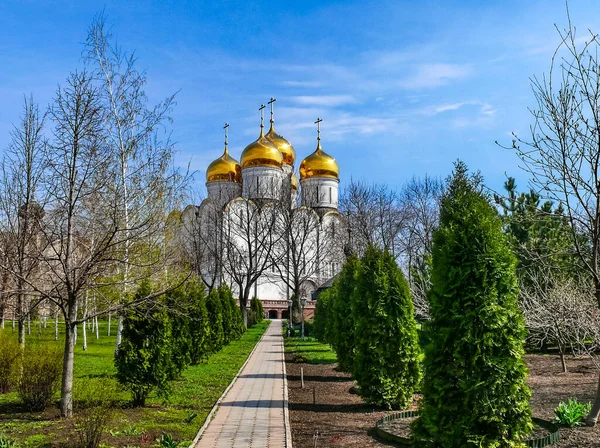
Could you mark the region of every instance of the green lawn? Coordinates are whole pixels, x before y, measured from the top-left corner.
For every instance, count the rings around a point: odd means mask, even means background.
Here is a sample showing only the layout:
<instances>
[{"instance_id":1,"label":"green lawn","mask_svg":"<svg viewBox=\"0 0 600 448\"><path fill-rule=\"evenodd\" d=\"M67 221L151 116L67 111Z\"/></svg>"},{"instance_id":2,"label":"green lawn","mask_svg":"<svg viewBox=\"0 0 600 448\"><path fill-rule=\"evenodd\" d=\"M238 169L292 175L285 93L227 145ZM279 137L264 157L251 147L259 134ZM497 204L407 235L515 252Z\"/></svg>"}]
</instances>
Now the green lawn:
<instances>
[{"instance_id":1,"label":"green lawn","mask_svg":"<svg viewBox=\"0 0 600 448\"><path fill-rule=\"evenodd\" d=\"M104 439L105 446L151 446L162 432L172 434L176 440L189 443L194 437L216 401L233 378L267 328L269 321L264 321L246 332L240 339L223 348L221 352L210 356L206 362L186 369L180 380L174 382L171 396L167 403L154 395L150 396L145 407L134 409L128 407L129 395L125 392L121 393L122 407L118 409L109 434ZM25 412L21 407L16 392L0 395L0 435L16 440L23 447L55 447L64 446L75 440L73 421L60 419L56 408L49 409L42 413ZM100 339L96 340L94 335L88 332L88 349L84 352L82 348L82 337L80 332L75 351L75 394L80 387L93 388L98 378L114 378L115 370L113 363L116 324L113 320L113 336L106 336L106 323L101 323ZM38 327L32 325L32 335L26 339L26 343L42 342L62 345L62 333L60 342L54 342L54 328L50 325L38 336ZM3 333L16 338L8 324Z\"/></svg>"},{"instance_id":2,"label":"green lawn","mask_svg":"<svg viewBox=\"0 0 600 448\"><path fill-rule=\"evenodd\" d=\"M335 353L328 344L323 344L311 337L307 337L303 340L299 337L285 337L285 348L286 352L293 353L299 357L304 357L309 364L335 364L337 360Z\"/></svg>"}]
</instances>

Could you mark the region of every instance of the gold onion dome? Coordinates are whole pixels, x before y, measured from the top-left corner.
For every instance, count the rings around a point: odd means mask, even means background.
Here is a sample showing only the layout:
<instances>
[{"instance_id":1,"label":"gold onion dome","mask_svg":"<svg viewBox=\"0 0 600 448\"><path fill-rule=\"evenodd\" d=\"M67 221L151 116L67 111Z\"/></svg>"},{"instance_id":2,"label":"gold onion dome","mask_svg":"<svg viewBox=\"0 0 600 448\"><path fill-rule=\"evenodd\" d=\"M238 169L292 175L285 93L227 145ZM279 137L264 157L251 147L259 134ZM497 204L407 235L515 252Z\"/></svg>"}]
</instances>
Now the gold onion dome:
<instances>
[{"instance_id":1,"label":"gold onion dome","mask_svg":"<svg viewBox=\"0 0 600 448\"><path fill-rule=\"evenodd\" d=\"M283 156L279 149L275 145L265 138L263 131L264 126L263 121L262 111L265 107L263 104L260 109L261 111L261 117L260 134L258 139L247 146L243 151L241 157L241 168L256 167L276 167L281 168L283 163Z\"/></svg>"},{"instance_id":2,"label":"gold onion dome","mask_svg":"<svg viewBox=\"0 0 600 448\"><path fill-rule=\"evenodd\" d=\"M225 148L222 156L210 163L206 171L206 182L212 182L225 181L241 183L241 168L239 162L230 156L228 150L228 129L229 125L227 122L224 127L225 131Z\"/></svg>"},{"instance_id":3,"label":"gold onion dome","mask_svg":"<svg viewBox=\"0 0 600 448\"><path fill-rule=\"evenodd\" d=\"M276 133L274 129L274 122L272 119L269 131L266 135L265 138L276 146L281 153L283 157L283 163L288 165L293 166L296 156L295 150L291 144L282 136Z\"/></svg>"},{"instance_id":4,"label":"gold onion dome","mask_svg":"<svg viewBox=\"0 0 600 448\"><path fill-rule=\"evenodd\" d=\"M229 155L227 147L226 147L222 156L210 163L206 171L206 181L209 182L222 181L237 182L241 182L241 167L238 161L233 158Z\"/></svg>"},{"instance_id":5,"label":"gold onion dome","mask_svg":"<svg viewBox=\"0 0 600 448\"><path fill-rule=\"evenodd\" d=\"M291 187L293 191L298 191L298 179L296 175L292 171L291 178Z\"/></svg>"},{"instance_id":6,"label":"gold onion dome","mask_svg":"<svg viewBox=\"0 0 600 448\"><path fill-rule=\"evenodd\" d=\"M320 122L322 121L319 117L315 123L318 125L317 149L314 152L303 160L299 169L301 180L309 178L331 178L339 180L339 167L335 159L322 150L320 142Z\"/></svg>"}]
</instances>

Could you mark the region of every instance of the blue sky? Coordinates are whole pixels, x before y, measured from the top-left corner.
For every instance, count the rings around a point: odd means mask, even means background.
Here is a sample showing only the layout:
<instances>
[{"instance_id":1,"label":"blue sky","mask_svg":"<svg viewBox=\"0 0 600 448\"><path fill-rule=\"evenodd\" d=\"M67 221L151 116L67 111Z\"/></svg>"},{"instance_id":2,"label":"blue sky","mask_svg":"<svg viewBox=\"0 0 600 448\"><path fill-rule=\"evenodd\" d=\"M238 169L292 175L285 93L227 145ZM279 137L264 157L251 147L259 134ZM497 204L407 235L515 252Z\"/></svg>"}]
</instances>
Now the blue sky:
<instances>
[{"instance_id":1,"label":"blue sky","mask_svg":"<svg viewBox=\"0 0 600 448\"><path fill-rule=\"evenodd\" d=\"M351 177L400 186L414 175L447 176L457 158L465 160L472 169L480 169L490 187L501 188L507 174L517 177L522 188L526 182L514 154L495 145L495 139L510 144L512 130L526 137L531 119L527 108L534 105L529 77L546 72L559 38L553 25L566 26L564 0L483 2L479 1L302 1L228 2L206 1L174 2L91 1L73 2L22 0L0 2L0 149L7 148L11 126L19 119L24 94L31 94L44 107L70 71L81 67L80 54L87 29L95 13L105 8L108 22L113 24L113 33L125 50L136 50L139 66L148 70L147 92L153 102L179 90L172 128L178 163L198 169L197 186L203 188L205 166L222 153L222 125L229 121L231 153L238 158L243 148L258 136L259 105L276 96L276 129L295 145L299 161L315 149L315 119L322 116L322 147L339 161L343 183ZM571 17L583 37L588 28L600 32L600 5L596 1L570 1Z\"/></svg>"}]
</instances>

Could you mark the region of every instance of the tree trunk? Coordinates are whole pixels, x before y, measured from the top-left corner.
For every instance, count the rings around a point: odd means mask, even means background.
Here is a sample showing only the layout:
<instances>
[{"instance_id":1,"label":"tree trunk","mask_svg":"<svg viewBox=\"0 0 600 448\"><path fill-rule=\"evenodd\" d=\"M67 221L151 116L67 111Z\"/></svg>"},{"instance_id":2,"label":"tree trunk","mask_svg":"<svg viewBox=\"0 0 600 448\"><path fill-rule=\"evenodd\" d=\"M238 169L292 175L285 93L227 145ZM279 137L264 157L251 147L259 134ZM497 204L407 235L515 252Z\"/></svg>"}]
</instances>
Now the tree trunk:
<instances>
[{"instance_id":1,"label":"tree trunk","mask_svg":"<svg viewBox=\"0 0 600 448\"><path fill-rule=\"evenodd\" d=\"M95 332L96 338L98 341L99 337L99 333L98 318L96 315L94 318L95 328Z\"/></svg>"},{"instance_id":2,"label":"tree trunk","mask_svg":"<svg viewBox=\"0 0 600 448\"><path fill-rule=\"evenodd\" d=\"M26 347L25 346L25 334L26 328L24 320L21 316L18 321L18 341L22 348Z\"/></svg>"},{"instance_id":3,"label":"tree trunk","mask_svg":"<svg viewBox=\"0 0 600 448\"><path fill-rule=\"evenodd\" d=\"M123 317L122 313L119 313L119 317L117 331L116 339L115 354L118 353L119 347L121 343L122 339L123 321Z\"/></svg>"},{"instance_id":4,"label":"tree trunk","mask_svg":"<svg viewBox=\"0 0 600 448\"><path fill-rule=\"evenodd\" d=\"M65 340L63 366L61 392L60 407L61 417L72 418L73 414L73 398L72 394L73 378L74 354L74 342L76 326L69 322L65 322Z\"/></svg>"},{"instance_id":5,"label":"tree trunk","mask_svg":"<svg viewBox=\"0 0 600 448\"><path fill-rule=\"evenodd\" d=\"M242 305L242 301L240 298L240 308L242 316L243 322L245 328L248 328L248 322L247 309L245 305Z\"/></svg>"},{"instance_id":6,"label":"tree trunk","mask_svg":"<svg viewBox=\"0 0 600 448\"><path fill-rule=\"evenodd\" d=\"M58 341L59 333L59 313L58 306L55 313L55 335L54 337L55 341Z\"/></svg>"},{"instance_id":7,"label":"tree trunk","mask_svg":"<svg viewBox=\"0 0 600 448\"><path fill-rule=\"evenodd\" d=\"M564 351L561 347L560 350L560 358L563 371L563 373L568 373L567 365L566 363Z\"/></svg>"},{"instance_id":8,"label":"tree trunk","mask_svg":"<svg viewBox=\"0 0 600 448\"><path fill-rule=\"evenodd\" d=\"M108 313L108 321L107 332L107 336L110 336L111 334L111 313Z\"/></svg>"}]
</instances>

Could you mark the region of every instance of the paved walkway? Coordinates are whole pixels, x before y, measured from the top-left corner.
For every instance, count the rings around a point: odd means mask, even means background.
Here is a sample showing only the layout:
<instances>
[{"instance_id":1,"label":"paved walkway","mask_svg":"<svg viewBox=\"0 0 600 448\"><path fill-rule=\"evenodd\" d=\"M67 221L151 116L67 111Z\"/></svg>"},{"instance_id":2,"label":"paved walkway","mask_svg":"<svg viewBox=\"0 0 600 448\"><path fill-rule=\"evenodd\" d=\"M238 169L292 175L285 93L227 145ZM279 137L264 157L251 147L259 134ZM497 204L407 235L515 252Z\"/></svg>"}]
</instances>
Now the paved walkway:
<instances>
[{"instance_id":1,"label":"paved walkway","mask_svg":"<svg viewBox=\"0 0 600 448\"><path fill-rule=\"evenodd\" d=\"M287 396L284 389L282 322L274 319L269 326L264 336L257 346L237 380L223 398L213 418L195 446L199 448L250 448L284 448L291 445L291 441L286 442L286 425L284 411L284 404L287 409Z\"/></svg>"}]
</instances>

